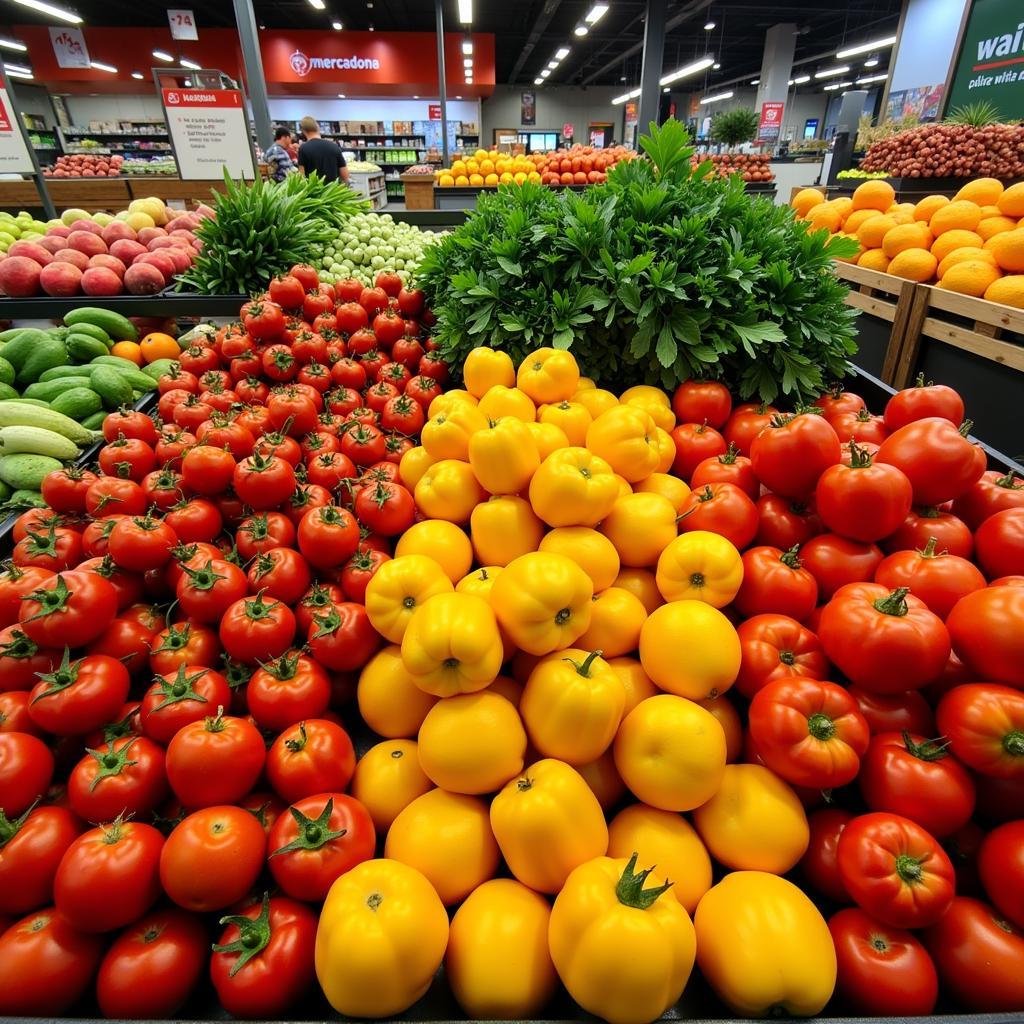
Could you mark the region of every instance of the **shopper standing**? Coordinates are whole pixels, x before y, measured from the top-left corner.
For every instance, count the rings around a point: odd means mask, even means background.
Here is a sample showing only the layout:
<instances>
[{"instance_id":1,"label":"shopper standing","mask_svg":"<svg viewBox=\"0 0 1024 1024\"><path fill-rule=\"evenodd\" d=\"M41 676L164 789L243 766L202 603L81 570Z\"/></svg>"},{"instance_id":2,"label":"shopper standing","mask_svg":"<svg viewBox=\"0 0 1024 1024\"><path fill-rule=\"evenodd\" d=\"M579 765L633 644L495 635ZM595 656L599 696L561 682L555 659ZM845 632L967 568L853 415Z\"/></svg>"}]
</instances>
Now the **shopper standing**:
<instances>
[{"instance_id":1,"label":"shopper standing","mask_svg":"<svg viewBox=\"0 0 1024 1024\"><path fill-rule=\"evenodd\" d=\"M313 118L308 116L301 119L300 126L306 140L299 146L298 159L299 167L304 174L309 174L315 171L328 182L340 180L348 182L349 174L344 157L340 148L335 142L320 138L319 123Z\"/></svg>"},{"instance_id":2,"label":"shopper standing","mask_svg":"<svg viewBox=\"0 0 1024 1024\"><path fill-rule=\"evenodd\" d=\"M264 158L270 169L271 180L278 182L283 181L288 175L296 170L296 166L288 152L292 142L290 130L279 126L275 131L274 142L264 153Z\"/></svg>"}]
</instances>

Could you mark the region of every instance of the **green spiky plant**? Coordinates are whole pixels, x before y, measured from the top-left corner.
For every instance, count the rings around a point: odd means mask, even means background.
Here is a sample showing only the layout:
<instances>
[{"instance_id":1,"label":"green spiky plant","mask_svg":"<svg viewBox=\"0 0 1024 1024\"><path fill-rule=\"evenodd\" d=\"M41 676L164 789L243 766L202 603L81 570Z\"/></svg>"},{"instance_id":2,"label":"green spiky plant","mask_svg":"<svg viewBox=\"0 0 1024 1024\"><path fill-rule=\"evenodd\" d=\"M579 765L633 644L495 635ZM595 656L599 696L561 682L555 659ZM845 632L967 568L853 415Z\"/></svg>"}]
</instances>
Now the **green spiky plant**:
<instances>
[{"instance_id":1,"label":"green spiky plant","mask_svg":"<svg viewBox=\"0 0 1024 1024\"><path fill-rule=\"evenodd\" d=\"M755 111L744 108L738 108L715 114L712 120L711 131L712 139L728 146L734 146L750 141L758 129L759 121Z\"/></svg>"},{"instance_id":2,"label":"green spiky plant","mask_svg":"<svg viewBox=\"0 0 1024 1024\"><path fill-rule=\"evenodd\" d=\"M951 110L945 119L947 123L970 125L977 128L1000 122L1000 113L998 107L989 101L978 101L978 102L962 105Z\"/></svg>"}]
</instances>

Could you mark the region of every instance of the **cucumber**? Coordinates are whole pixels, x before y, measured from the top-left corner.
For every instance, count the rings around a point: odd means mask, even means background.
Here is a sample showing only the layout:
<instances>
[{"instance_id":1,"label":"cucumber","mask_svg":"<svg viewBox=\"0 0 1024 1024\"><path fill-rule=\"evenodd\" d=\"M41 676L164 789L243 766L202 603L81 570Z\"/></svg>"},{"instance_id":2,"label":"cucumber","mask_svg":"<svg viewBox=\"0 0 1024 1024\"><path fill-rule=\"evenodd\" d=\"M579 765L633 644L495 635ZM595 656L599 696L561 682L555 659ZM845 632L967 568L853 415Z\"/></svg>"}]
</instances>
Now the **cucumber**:
<instances>
[{"instance_id":1,"label":"cucumber","mask_svg":"<svg viewBox=\"0 0 1024 1024\"><path fill-rule=\"evenodd\" d=\"M170 359L158 359L142 367L141 371L152 378L157 381L164 375L170 372L174 366L178 365L178 361Z\"/></svg>"},{"instance_id":2,"label":"cucumber","mask_svg":"<svg viewBox=\"0 0 1024 1024\"><path fill-rule=\"evenodd\" d=\"M46 456L56 459L65 460L74 459L78 454L78 449L74 442L63 436L47 429L23 425L0 428L0 453L7 455L14 453L23 453Z\"/></svg>"},{"instance_id":3,"label":"cucumber","mask_svg":"<svg viewBox=\"0 0 1024 1024\"><path fill-rule=\"evenodd\" d=\"M104 421L107 415L106 410L102 410L85 417L81 421L81 425L85 428L92 431L99 431L102 427Z\"/></svg>"},{"instance_id":4,"label":"cucumber","mask_svg":"<svg viewBox=\"0 0 1024 1024\"><path fill-rule=\"evenodd\" d=\"M61 469L63 463L49 456L20 453L0 456L0 480L17 490L39 491L42 482L48 473Z\"/></svg>"},{"instance_id":5,"label":"cucumber","mask_svg":"<svg viewBox=\"0 0 1024 1024\"><path fill-rule=\"evenodd\" d=\"M140 392L140 394L156 390L157 386L157 382L150 376L137 369L129 371L114 368L115 372L119 373L131 386L134 390Z\"/></svg>"},{"instance_id":6,"label":"cucumber","mask_svg":"<svg viewBox=\"0 0 1024 1024\"><path fill-rule=\"evenodd\" d=\"M90 361L90 365L97 366L101 365L108 366L127 371L131 371L140 372L138 365L130 360L108 354L104 354L95 357Z\"/></svg>"},{"instance_id":7,"label":"cucumber","mask_svg":"<svg viewBox=\"0 0 1024 1024\"><path fill-rule=\"evenodd\" d=\"M104 342L89 335L77 333L77 331L72 333L65 339L65 343L69 357L84 362L88 362L99 356L108 355L108 347Z\"/></svg>"},{"instance_id":8,"label":"cucumber","mask_svg":"<svg viewBox=\"0 0 1024 1024\"><path fill-rule=\"evenodd\" d=\"M61 393L51 401L50 406L53 410L80 422L95 413L102 411L103 404L100 396L89 387L73 387Z\"/></svg>"},{"instance_id":9,"label":"cucumber","mask_svg":"<svg viewBox=\"0 0 1024 1024\"><path fill-rule=\"evenodd\" d=\"M99 395L107 409L115 409L132 401L132 386L120 371L108 366L98 366L91 375L90 384L91 388Z\"/></svg>"},{"instance_id":10,"label":"cucumber","mask_svg":"<svg viewBox=\"0 0 1024 1024\"><path fill-rule=\"evenodd\" d=\"M103 330L114 340L123 340L138 341L138 333L131 321L122 315L109 310L96 307L81 307L67 314L64 318L65 325L71 327L84 323L91 324Z\"/></svg>"},{"instance_id":11,"label":"cucumber","mask_svg":"<svg viewBox=\"0 0 1024 1024\"><path fill-rule=\"evenodd\" d=\"M36 382L41 374L51 368L68 364L68 354L64 342L51 336L44 336L45 340L37 344L18 370L17 382L21 387Z\"/></svg>"},{"instance_id":12,"label":"cucumber","mask_svg":"<svg viewBox=\"0 0 1024 1024\"><path fill-rule=\"evenodd\" d=\"M91 384L91 376L64 377L44 382L40 381L30 385L24 392L24 397L32 399L39 399L45 402L50 402L65 391L75 388L89 388Z\"/></svg>"},{"instance_id":13,"label":"cucumber","mask_svg":"<svg viewBox=\"0 0 1024 1024\"><path fill-rule=\"evenodd\" d=\"M108 350L114 343L107 333L100 327L88 322L83 322L75 325L73 329L69 329L65 328L69 334L83 334L93 338L104 343L105 346Z\"/></svg>"},{"instance_id":14,"label":"cucumber","mask_svg":"<svg viewBox=\"0 0 1024 1024\"><path fill-rule=\"evenodd\" d=\"M19 393L14 387L9 384L4 383L0 383L0 401L10 401L19 397Z\"/></svg>"},{"instance_id":15,"label":"cucumber","mask_svg":"<svg viewBox=\"0 0 1024 1024\"><path fill-rule=\"evenodd\" d=\"M18 336L25 328L19 327L13 327L0 332L0 344L5 344Z\"/></svg>"},{"instance_id":16,"label":"cucumber","mask_svg":"<svg viewBox=\"0 0 1024 1024\"><path fill-rule=\"evenodd\" d=\"M6 502L11 497L13 490L10 486L0 481L0 502Z\"/></svg>"},{"instance_id":17,"label":"cucumber","mask_svg":"<svg viewBox=\"0 0 1024 1024\"><path fill-rule=\"evenodd\" d=\"M19 398L8 399L8 401L20 404L34 406L44 408L50 408L50 402L36 398L17 397Z\"/></svg>"},{"instance_id":18,"label":"cucumber","mask_svg":"<svg viewBox=\"0 0 1024 1024\"><path fill-rule=\"evenodd\" d=\"M38 507L45 507L46 503L41 494L37 489L19 489L13 491L7 499L6 506L13 508Z\"/></svg>"},{"instance_id":19,"label":"cucumber","mask_svg":"<svg viewBox=\"0 0 1024 1024\"><path fill-rule=\"evenodd\" d=\"M81 365L56 367L46 371L40 375L39 382L43 383L64 378L73 377L90 377L92 372L96 368L91 364Z\"/></svg>"},{"instance_id":20,"label":"cucumber","mask_svg":"<svg viewBox=\"0 0 1024 1024\"><path fill-rule=\"evenodd\" d=\"M49 408L42 408L17 402L0 402L0 427L23 425L40 427L54 431L70 439L80 446L91 444L97 439L93 430L84 427L76 421Z\"/></svg>"},{"instance_id":21,"label":"cucumber","mask_svg":"<svg viewBox=\"0 0 1024 1024\"><path fill-rule=\"evenodd\" d=\"M28 359L39 345L51 346L56 340L52 336L41 330L33 328L23 328L18 330L17 335L5 343L3 349L3 357L13 366L16 371L20 371Z\"/></svg>"},{"instance_id":22,"label":"cucumber","mask_svg":"<svg viewBox=\"0 0 1024 1024\"><path fill-rule=\"evenodd\" d=\"M0 383L8 385L13 385L15 380L16 372L12 364L0 355Z\"/></svg>"}]
</instances>

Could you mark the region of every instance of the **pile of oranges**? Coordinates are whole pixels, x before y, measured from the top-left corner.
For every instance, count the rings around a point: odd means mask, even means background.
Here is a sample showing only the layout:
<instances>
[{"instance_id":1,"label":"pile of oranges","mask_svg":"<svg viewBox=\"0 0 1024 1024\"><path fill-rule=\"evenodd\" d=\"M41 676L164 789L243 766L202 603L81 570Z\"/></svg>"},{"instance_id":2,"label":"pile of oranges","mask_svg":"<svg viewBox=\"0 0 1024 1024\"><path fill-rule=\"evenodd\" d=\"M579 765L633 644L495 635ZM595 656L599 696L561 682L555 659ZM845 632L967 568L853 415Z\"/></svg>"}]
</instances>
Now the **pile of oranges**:
<instances>
[{"instance_id":1,"label":"pile of oranges","mask_svg":"<svg viewBox=\"0 0 1024 1024\"><path fill-rule=\"evenodd\" d=\"M827 229L832 235L855 239L861 248L858 255L845 259L862 267L1019 308L1024 308L1024 182L1006 188L995 178L977 178L966 183L953 198L932 194L915 203L895 203L895 191L886 180L864 181L851 196L826 201L821 191L809 187L794 195L791 205L814 229Z\"/></svg>"},{"instance_id":2,"label":"pile of oranges","mask_svg":"<svg viewBox=\"0 0 1024 1024\"><path fill-rule=\"evenodd\" d=\"M442 187L465 186L492 186L529 181L552 185L591 184L606 181L606 171L622 159L631 159L636 153L623 147L596 150L589 146L575 146L570 149L514 156L479 149L470 157L454 160L450 169L443 169L437 173L436 183Z\"/></svg>"}]
</instances>

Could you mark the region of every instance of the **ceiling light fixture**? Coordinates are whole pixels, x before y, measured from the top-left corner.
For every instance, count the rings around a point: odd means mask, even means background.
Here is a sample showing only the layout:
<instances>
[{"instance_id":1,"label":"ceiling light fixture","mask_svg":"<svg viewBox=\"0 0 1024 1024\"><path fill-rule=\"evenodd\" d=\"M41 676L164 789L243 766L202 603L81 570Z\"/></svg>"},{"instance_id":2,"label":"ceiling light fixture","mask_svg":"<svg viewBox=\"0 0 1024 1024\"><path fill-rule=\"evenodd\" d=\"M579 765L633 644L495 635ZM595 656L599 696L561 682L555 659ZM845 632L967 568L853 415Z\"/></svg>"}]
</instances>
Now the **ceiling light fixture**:
<instances>
[{"instance_id":1,"label":"ceiling light fixture","mask_svg":"<svg viewBox=\"0 0 1024 1024\"><path fill-rule=\"evenodd\" d=\"M543 84L544 80L544 79L540 77L536 77L534 81L534 85L538 85Z\"/></svg>"},{"instance_id":2,"label":"ceiling light fixture","mask_svg":"<svg viewBox=\"0 0 1024 1024\"><path fill-rule=\"evenodd\" d=\"M202 66L194 62L183 57L181 57L178 62L183 66L192 70L201 70Z\"/></svg>"},{"instance_id":3,"label":"ceiling light fixture","mask_svg":"<svg viewBox=\"0 0 1024 1024\"><path fill-rule=\"evenodd\" d=\"M33 76L31 72L18 71L9 69L5 67L5 72L9 77L23 79L33 79Z\"/></svg>"},{"instance_id":4,"label":"ceiling light fixture","mask_svg":"<svg viewBox=\"0 0 1024 1024\"><path fill-rule=\"evenodd\" d=\"M715 29L716 25L715 21L709 21L703 26L705 31L711 31Z\"/></svg>"},{"instance_id":5,"label":"ceiling light fixture","mask_svg":"<svg viewBox=\"0 0 1024 1024\"><path fill-rule=\"evenodd\" d=\"M824 87L824 91L829 91L833 90L844 89L854 84L851 82L841 82L831 84Z\"/></svg>"},{"instance_id":6,"label":"ceiling light fixture","mask_svg":"<svg viewBox=\"0 0 1024 1024\"><path fill-rule=\"evenodd\" d=\"M879 63L879 58L876 56L871 56L868 60L864 61L864 66L869 68L876 67Z\"/></svg>"},{"instance_id":7,"label":"ceiling light fixture","mask_svg":"<svg viewBox=\"0 0 1024 1024\"><path fill-rule=\"evenodd\" d=\"M760 79L754 79L756 80L752 80L749 84L752 86L756 86L760 84Z\"/></svg>"},{"instance_id":8,"label":"ceiling light fixture","mask_svg":"<svg viewBox=\"0 0 1024 1024\"><path fill-rule=\"evenodd\" d=\"M345 95L346 94L340 94L339 92L338 97L343 99L346 98Z\"/></svg>"},{"instance_id":9,"label":"ceiling light fixture","mask_svg":"<svg viewBox=\"0 0 1024 1024\"><path fill-rule=\"evenodd\" d=\"M804 84L810 81L811 79L809 75L802 75L804 76L799 76L793 80L790 84L794 84L799 85Z\"/></svg>"},{"instance_id":10,"label":"ceiling light fixture","mask_svg":"<svg viewBox=\"0 0 1024 1024\"><path fill-rule=\"evenodd\" d=\"M659 84L663 86L697 73L710 67L716 62L714 56L707 56L672 72L664 76L660 79Z\"/></svg>"},{"instance_id":11,"label":"ceiling light fixture","mask_svg":"<svg viewBox=\"0 0 1024 1024\"><path fill-rule=\"evenodd\" d=\"M170 54L161 50L152 50L152 56L162 61L170 63L174 63L174 57Z\"/></svg>"},{"instance_id":12,"label":"ceiling light fixture","mask_svg":"<svg viewBox=\"0 0 1024 1024\"><path fill-rule=\"evenodd\" d=\"M94 69L109 73L117 73L118 69L115 67L105 63L91 60L89 66Z\"/></svg>"},{"instance_id":13,"label":"ceiling light fixture","mask_svg":"<svg viewBox=\"0 0 1024 1024\"><path fill-rule=\"evenodd\" d=\"M857 79L855 84L865 84L887 80L889 76L888 73L883 73Z\"/></svg>"},{"instance_id":14,"label":"ceiling light fixture","mask_svg":"<svg viewBox=\"0 0 1024 1024\"><path fill-rule=\"evenodd\" d=\"M22 6L47 14L64 21L74 24L82 24L83 18L76 14L64 8L48 3L43 0L13 0Z\"/></svg>"},{"instance_id":15,"label":"ceiling light fixture","mask_svg":"<svg viewBox=\"0 0 1024 1024\"><path fill-rule=\"evenodd\" d=\"M463 63L465 68L473 68L473 59L470 57L464 59Z\"/></svg>"},{"instance_id":16,"label":"ceiling light fixture","mask_svg":"<svg viewBox=\"0 0 1024 1024\"><path fill-rule=\"evenodd\" d=\"M4 48L22 52L27 52L27 46L19 41L0 37L0 48Z\"/></svg>"},{"instance_id":17,"label":"ceiling light fixture","mask_svg":"<svg viewBox=\"0 0 1024 1024\"><path fill-rule=\"evenodd\" d=\"M461 43L462 53L465 55L473 55L473 44L472 40L466 39Z\"/></svg>"},{"instance_id":18,"label":"ceiling light fixture","mask_svg":"<svg viewBox=\"0 0 1024 1024\"><path fill-rule=\"evenodd\" d=\"M332 22L332 28L336 31L341 31L343 27L342 23L336 20Z\"/></svg>"},{"instance_id":19,"label":"ceiling light fixture","mask_svg":"<svg viewBox=\"0 0 1024 1024\"><path fill-rule=\"evenodd\" d=\"M555 59L560 61L569 55L570 51L570 47L561 47L556 51L555 55Z\"/></svg>"},{"instance_id":20,"label":"ceiling light fixture","mask_svg":"<svg viewBox=\"0 0 1024 1024\"><path fill-rule=\"evenodd\" d=\"M413 98L414 100L418 100L420 98L418 95L414 95Z\"/></svg>"},{"instance_id":21,"label":"ceiling light fixture","mask_svg":"<svg viewBox=\"0 0 1024 1024\"><path fill-rule=\"evenodd\" d=\"M589 30L587 26L583 24L576 26L574 30L574 34L579 37L583 37L587 35Z\"/></svg>"},{"instance_id":22,"label":"ceiling light fixture","mask_svg":"<svg viewBox=\"0 0 1024 1024\"><path fill-rule=\"evenodd\" d=\"M636 89L613 99L610 101L614 105L621 104L640 95L641 89Z\"/></svg>"},{"instance_id":23,"label":"ceiling light fixture","mask_svg":"<svg viewBox=\"0 0 1024 1024\"><path fill-rule=\"evenodd\" d=\"M553 60L548 63L547 67L550 71L556 69L561 62L557 60Z\"/></svg>"},{"instance_id":24,"label":"ceiling light fixture","mask_svg":"<svg viewBox=\"0 0 1024 1024\"><path fill-rule=\"evenodd\" d=\"M844 65L825 69L815 73L814 78L817 79L822 79L830 77L833 77L844 74L850 71L849 66Z\"/></svg>"},{"instance_id":25,"label":"ceiling light fixture","mask_svg":"<svg viewBox=\"0 0 1024 1024\"><path fill-rule=\"evenodd\" d=\"M712 69L714 70L718 70L721 68L721 64L717 62L716 62L712 64Z\"/></svg>"},{"instance_id":26,"label":"ceiling light fixture","mask_svg":"<svg viewBox=\"0 0 1024 1024\"><path fill-rule=\"evenodd\" d=\"M136 70L131 73L131 78L138 80L144 80L144 75Z\"/></svg>"},{"instance_id":27,"label":"ceiling light fixture","mask_svg":"<svg viewBox=\"0 0 1024 1024\"><path fill-rule=\"evenodd\" d=\"M893 36L883 38L859 45L840 50L836 53L836 57L840 59L875 50L891 47L896 43L897 38L894 34Z\"/></svg>"},{"instance_id":28,"label":"ceiling light fixture","mask_svg":"<svg viewBox=\"0 0 1024 1024\"><path fill-rule=\"evenodd\" d=\"M670 93L670 91L671 91L669 87L664 87L663 89L663 93Z\"/></svg>"},{"instance_id":29,"label":"ceiling light fixture","mask_svg":"<svg viewBox=\"0 0 1024 1024\"><path fill-rule=\"evenodd\" d=\"M585 20L587 24L591 25L595 24L606 14L609 9L609 5L598 3L593 5L586 15Z\"/></svg>"},{"instance_id":30,"label":"ceiling light fixture","mask_svg":"<svg viewBox=\"0 0 1024 1024\"><path fill-rule=\"evenodd\" d=\"M472 16L472 0L458 0L458 20L463 24L471 24L473 19Z\"/></svg>"},{"instance_id":31,"label":"ceiling light fixture","mask_svg":"<svg viewBox=\"0 0 1024 1024\"><path fill-rule=\"evenodd\" d=\"M551 74L550 69L544 68L540 73L540 77L545 80Z\"/></svg>"},{"instance_id":32,"label":"ceiling light fixture","mask_svg":"<svg viewBox=\"0 0 1024 1024\"><path fill-rule=\"evenodd\" d=\"M732 98L734 94L732 91L727 91L716 95L703 97L700 101L701 104L708 104Z\"/></svg>"},{"instance_id":33,"label":"ceiling light fixture","mask_svg":"<svg viewBox=\"0 0 1024 1024\"><path fill-rule=\"evenodd\" d=\"M462 96L460 95L456 95L455 98L457 100L461 100L462 98Z\"/></svg>"},{"instance_id":34,"label":"ceiling light fixture","mask_svg":"<svg viewBox=\"0 0 1024 1024\"><path fill-rule=\"evenodd\" d=\"M324 10L326 6L324 0L309 0L310 6L317 10Z\"/></svg>"}]
</instances>

